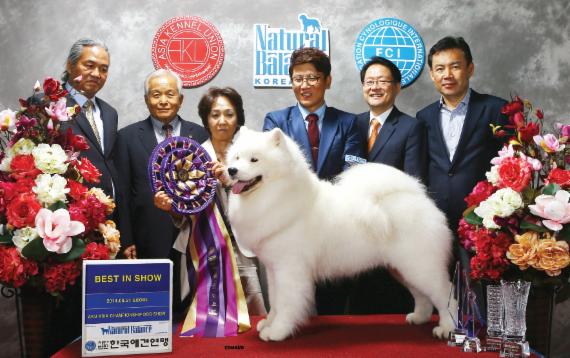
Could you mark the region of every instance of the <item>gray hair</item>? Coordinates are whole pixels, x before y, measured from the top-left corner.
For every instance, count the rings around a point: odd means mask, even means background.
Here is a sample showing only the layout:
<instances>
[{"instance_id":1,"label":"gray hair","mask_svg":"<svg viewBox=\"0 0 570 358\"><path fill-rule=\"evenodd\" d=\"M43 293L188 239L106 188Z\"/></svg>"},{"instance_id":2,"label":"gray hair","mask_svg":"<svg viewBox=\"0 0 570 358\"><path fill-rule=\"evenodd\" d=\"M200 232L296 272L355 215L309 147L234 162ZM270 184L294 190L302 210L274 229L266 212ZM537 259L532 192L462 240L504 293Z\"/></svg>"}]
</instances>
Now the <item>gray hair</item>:
<instances>
[{"instance_id":1,"label":"gray hair","mask_svg":"<svg viewBox=\"0 0 570 358\"><path fill-rule=\"evenodd\" d=\"M158 69L149 74L146 78L144 84L144 90L145 96L148 95L149 85L150 80L156 77L160 77L165 75L169 75L175 78L176 79L177 87L179 94L182 95L182 87L183 83L182 80L178 74L171 70L167 69Z\"/></svg>"},{"instance_id":2,"label":"gray hair","mask_svg":"<svg viewBox=\"0 0 570 358\"><path fill-rule=\"evenodd\" d=\"M69 74L67 70L67 62L74 66L76 65L80 57L84 47L100 47L104 49L107 53L110 60L110 54L108 49L106 45L102 41L85 38L83 38L76 41L71 47L68 56L64 65L64 70L62 74L61 78L63 82L67 82L69 79Z\"/></svg>"}]
</instances>

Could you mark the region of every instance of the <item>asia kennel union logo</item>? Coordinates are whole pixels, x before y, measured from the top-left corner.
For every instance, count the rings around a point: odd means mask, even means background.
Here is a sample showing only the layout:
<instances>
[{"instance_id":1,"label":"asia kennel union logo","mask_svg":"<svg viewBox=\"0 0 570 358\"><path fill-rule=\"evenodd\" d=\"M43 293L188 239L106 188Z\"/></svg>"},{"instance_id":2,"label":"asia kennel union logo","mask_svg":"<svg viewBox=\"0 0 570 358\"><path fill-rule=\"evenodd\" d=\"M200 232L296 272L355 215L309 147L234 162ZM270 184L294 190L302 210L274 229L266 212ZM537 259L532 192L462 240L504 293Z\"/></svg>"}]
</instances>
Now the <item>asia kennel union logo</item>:
<instances>
[{"instance_id":1,"label":"asia kennel union logo","mask_svg":"<svg viewBox=\"0 0 570 358\"><path fill-rule=\"evenodd\" d=\"M413 83L420 75L425 63L425 48L422 39L416 30L412 26L401 20L393 18L380 18L370 23L361 31L356 40L354 54L357 68L359 72L365 63L375 56L380 56L392 61L400 70L402 74L401 86L405 87Z\"/></svg>"},{"instance_id":2,"label":"asia kennel union logo","mask_svg":"<svg viewBox=\"0 0 570 358\"><path fill-rule=\"evenodd\" d=\"M291 87L291 82L289 76L289 66L291 53L296 49L304 47L317 47L329 56L330 40L329 30L322 27L319 19L310 17L303 13L298 16L301 30L288 30L284 28L272 28L265 24L254 24L254 34L255 38L253 52L253 83L254 87Z\"/></svg>"},{"instance_id":3,"label":"asia kennel union logo","mask_svg":"<svg viewBox=\"0 0 570 358\"><path fill-rule=\"evenodd\" d=\"M197 16L185 16L173 18L164 23L155 35L152 46L152 58L155 69L169 69L177 73L183 81L184 87L194 87L202 85L208 82L220 71L224 58L224 46L222 38L219 32L211 23Z\"/></svg>"}]
</instances>

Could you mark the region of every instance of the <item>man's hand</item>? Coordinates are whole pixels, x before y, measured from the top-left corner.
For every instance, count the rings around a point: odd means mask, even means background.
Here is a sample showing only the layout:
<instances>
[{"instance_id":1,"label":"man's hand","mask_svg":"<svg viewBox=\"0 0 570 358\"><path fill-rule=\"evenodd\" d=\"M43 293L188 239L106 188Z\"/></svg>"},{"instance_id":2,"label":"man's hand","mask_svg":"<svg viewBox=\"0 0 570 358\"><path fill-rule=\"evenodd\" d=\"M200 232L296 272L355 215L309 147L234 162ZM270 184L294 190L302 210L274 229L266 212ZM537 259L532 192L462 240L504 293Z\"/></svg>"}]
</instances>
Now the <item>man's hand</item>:
<instances>
[{"instance_id":1,"label":"man's hand","mask_svg":"<svg viewBox=\"0 0 570 358\"><path fill-rule=\"evenodd\" d=\"M154 199L154 205L158 208L162 210L170 213L171 211L173 201L172 200L164 191L159 191L155 194Z\"/></svg>"},{"instance_id":2,"label":"man's hand","mask_svg":"<svg viewBox=\"0 0 570 358\"><path fill-rule=\"evenodd\" d=\"M123 252L124 257L128 259L137 259L136 247L133 243L133 245L128 246Z\"/></svg>"}]
</instances>

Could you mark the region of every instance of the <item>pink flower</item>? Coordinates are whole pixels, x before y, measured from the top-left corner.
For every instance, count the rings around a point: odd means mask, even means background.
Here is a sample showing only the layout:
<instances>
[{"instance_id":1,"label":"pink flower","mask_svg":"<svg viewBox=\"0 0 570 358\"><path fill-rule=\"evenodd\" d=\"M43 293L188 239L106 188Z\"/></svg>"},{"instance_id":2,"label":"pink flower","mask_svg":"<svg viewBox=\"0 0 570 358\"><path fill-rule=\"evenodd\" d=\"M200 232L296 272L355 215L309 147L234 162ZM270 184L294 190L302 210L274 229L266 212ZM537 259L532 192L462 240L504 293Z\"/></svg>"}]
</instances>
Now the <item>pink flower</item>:
<instances>
[{"instance_id":1,"label":"pink flower","mask_svg":"<svg viewBox=\"0 0 570 358\"><path fill-rule=\"evenodd\" d=\"M54 212L48 209L42 208L36 216L35 221L37 231L39 236L43 238L43 243L48 251L59 253L65 253L69 252L72 246L71 236L77 235L85 231L85 226L80 222L71 220L68 210L63 209L59 209Z\"/></svg>"},{"instance_id":2,"label":"pink flower","mask_svg":"<svg viewBox=\"0 0 570 358\"><path fill-rule=\"evenodd\" d=\"M0 130L2 131L6 131L15 132L16 126L16 113L10 110L11 109L7 109L0 112Z\"/></svg>"},{"instance_id":3,"label":"pink flower","mask_svg":"<svg viewBox=\"0 0 570 358\"><path fill-rule=\"evenodd\" d=\"M557 123L557 127L559 128L561 137L570 137L570 125L563 124L561 123Z\"/></svg>"},{"instance_id":4,"label":"pink flower","mask_svg":"<svg viewBox=\"0 0 570 358\"><path fill-rule=\"evenodd\" d=\"M559 143L558 139L554 135L550 134L547 134L543 136L545 137L538 135L534 136L534 140L536 144L537 144L544 150L548 153L552 153L560 151L564 149L565 147L564 145Z\"/></svg>"},{"instance_id":5,"label":"pink flower","mask_svg":"<svg viewBox=\"0 0 570 358\"><path fill-rule=\"evenodd\" d=\"M59 98L57 102L51 102L49 108L46 108L46 112L52 119L56 119L59 121L65 121L69 120L69 117L66 104L66 97L61 97L63 98Z\"/></svg>"},{"instance_id":6,"label":"pink flower","mask_svg":"<svg viewBox=\"0 0 570 358\"><path fill-rule=\"evenodd\" d=\"M531 213L545 219L541 221L547 228L554 231L558 231L562 229L562 224L570 223L570 202L569 204L570 193L564 190L559 190L554 196L550 195L540 195L535 199L536 205L528 205Z\"/></svg>"},{"instance_id":7,"label":"pink flower","mask_svg":"<svg viewBox=\"0 0 570 358\"><path fill-rule=\"evenodd\" d=\"M507 148L507 146L505 146L498 152L499 156L494 158L491 160L491 164L495 165L499 165L504 159L514 157L515 151L512 144L509 144Z\"/></svg>"}]
</instances>

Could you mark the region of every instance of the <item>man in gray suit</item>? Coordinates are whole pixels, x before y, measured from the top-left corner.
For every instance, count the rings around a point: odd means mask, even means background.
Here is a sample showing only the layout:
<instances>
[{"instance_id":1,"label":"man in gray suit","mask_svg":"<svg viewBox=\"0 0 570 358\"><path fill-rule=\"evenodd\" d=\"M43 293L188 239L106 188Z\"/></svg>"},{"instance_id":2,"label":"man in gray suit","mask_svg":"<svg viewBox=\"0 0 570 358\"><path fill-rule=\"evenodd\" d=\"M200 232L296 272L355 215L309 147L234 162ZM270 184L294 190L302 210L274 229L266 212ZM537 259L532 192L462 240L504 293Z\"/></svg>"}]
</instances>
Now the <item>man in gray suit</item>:
<instances>
[{"instance_id":1,"label":"man in gray suit","mask_svg":"<svg viewBox=\"0 0 570 358\"><path fill-rule=\"evenodd\" d=\"M370 162L380 163L392 166L418 178L423 181L426 173L426 164L425 131L422 123L402 112L395 105L395 101L401 90L401 73L397 66L386 58L374 57L365 64L360 73L364 98L369 107L369 111L357 115L357 124L366 159ZM361 275L356 282L349 297L349 312L353 314L410 313L413 309L413 298L406 288L394 279L388 270L382 268L369 271ZM398 272L392 272L396 277Z\"/></svg>"}]
</instances>

